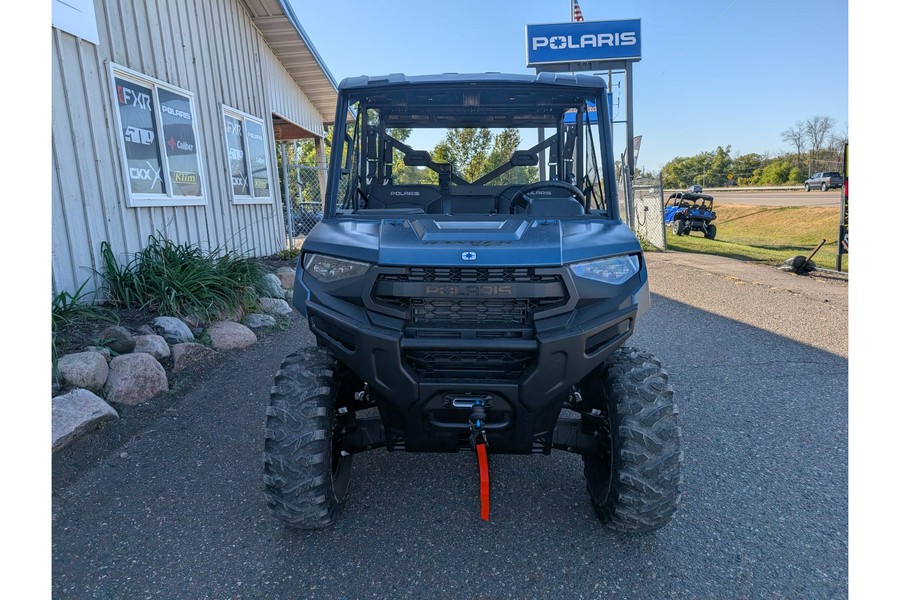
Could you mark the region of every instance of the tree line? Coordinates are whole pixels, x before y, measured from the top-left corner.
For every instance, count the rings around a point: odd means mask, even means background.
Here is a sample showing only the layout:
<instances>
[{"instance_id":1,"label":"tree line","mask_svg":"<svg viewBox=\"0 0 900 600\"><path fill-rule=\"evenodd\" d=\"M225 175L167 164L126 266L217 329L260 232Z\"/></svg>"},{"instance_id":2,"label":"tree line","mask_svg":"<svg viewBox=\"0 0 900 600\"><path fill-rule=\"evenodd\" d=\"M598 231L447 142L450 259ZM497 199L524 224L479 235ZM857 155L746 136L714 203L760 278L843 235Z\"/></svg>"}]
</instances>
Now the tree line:
<instances>
[{"instance_id":1,"label":"tree line","mask_svg":"<svg viewBox=\"0 0 900 600\"><path fill-rule=\"evenodd\" d=\"M808 119L796 121L794 125L781 132L781 140L791 145L792 150L773 155L753 153L732 157L730 145L687 157L675 157L662 168L663 187L671 189L683 188L696 184L706 187L801 185L814 171L842 171L844 148L848 138L846 128L838 132L835 120L827 116L815 116Z\"/></svg>"}]
</instances>

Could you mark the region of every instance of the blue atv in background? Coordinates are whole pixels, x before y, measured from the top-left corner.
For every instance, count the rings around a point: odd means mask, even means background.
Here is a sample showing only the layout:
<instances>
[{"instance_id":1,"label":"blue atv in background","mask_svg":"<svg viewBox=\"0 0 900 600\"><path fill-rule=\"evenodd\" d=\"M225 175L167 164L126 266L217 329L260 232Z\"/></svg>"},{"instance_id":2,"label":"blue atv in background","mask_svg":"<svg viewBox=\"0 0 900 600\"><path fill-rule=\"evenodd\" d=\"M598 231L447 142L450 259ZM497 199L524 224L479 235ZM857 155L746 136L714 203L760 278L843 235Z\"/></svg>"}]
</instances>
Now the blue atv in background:
<instances>
[{"instance_id":1,"label":"blue atv in background","mask_svg":"<svg viewBox=\"0 0 900 600\"><path fill-rule=\"evenodd\" d=\"M717 226L711 223L717 218L713 208L713 197L708 195L688 192L674 192L668 199L664 207L664 221L676 235L689 235L691 231L702 231L706 239L715 239Z\"/></svg>"}]
</instances>

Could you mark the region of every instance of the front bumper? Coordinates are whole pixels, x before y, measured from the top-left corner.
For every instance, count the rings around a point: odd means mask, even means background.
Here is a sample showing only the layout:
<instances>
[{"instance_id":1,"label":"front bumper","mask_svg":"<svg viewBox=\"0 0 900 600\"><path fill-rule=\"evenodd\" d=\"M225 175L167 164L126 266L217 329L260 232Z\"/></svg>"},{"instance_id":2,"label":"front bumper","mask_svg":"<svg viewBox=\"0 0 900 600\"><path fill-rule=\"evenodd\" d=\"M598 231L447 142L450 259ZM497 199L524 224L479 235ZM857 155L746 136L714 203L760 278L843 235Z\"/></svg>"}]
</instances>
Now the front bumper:
<instances>
[{"instance_id":1,"label":"front bumper","mask_svg":"<svg viewBox=\"0 0 900 600\"><path fill-rule=\"evenodd\" d=\"M339 359L368 384L381 413L388 448L418 451L455 451L467 442L469 413L454 406L453 398L475 397L488 398L488 425L493 452L521 453L548 451L558 414L573 387L601 363L631 335L638 312L650 302L644 265L625 285L609 285L577 278L566 268L528 269L458 269L375 268L355 282L325 286L304 273L301 281L308 291L305 307L312 333L333 351Z\"/></svg>"}]
</instances>

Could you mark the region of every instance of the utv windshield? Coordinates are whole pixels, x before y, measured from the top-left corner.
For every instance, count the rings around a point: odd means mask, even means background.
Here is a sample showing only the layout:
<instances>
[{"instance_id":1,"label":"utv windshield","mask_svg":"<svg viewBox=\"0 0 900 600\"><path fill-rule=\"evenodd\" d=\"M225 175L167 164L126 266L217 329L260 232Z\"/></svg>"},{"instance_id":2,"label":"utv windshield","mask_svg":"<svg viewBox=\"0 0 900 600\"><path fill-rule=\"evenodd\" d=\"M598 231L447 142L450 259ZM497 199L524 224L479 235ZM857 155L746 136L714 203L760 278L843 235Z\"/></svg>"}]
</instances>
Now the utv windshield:
<instances>
[{"instance_id":1,"label":"utv windshield","mask_svg":"<svg viewBox=\"0 0 900 600\"><path fill-rule=\"evenodd\" d=\"M464 85L458 83L373 87L343 93L338 114L347 114L347 121L339 120L334 128L328 214L373 216L377 214L482 215L528 214L549 217L577 217L587 214L615 218L616 199L611 157L601 156L609 126L598 115L608 114L604 89L495 82Z\"/></svg>"}]
</instances>

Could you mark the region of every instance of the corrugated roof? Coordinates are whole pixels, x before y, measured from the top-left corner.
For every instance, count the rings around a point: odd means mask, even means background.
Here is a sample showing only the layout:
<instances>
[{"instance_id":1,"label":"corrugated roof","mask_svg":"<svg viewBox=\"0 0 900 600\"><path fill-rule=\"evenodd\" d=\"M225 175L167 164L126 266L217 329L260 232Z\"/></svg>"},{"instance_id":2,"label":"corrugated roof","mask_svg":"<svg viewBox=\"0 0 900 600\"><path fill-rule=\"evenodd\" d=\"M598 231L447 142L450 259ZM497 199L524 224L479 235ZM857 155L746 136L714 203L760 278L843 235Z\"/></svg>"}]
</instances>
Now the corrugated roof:
<instances>
[{"instance_id":1,"label":"corrugated roof","mask_svg":"<svg viewBox=\"0 0 900 600\"><path fill-rule=\"evenodd\" d=\"M253 22L263 35L267 43L288 72L328 123L332 122L337 98L337 84L303 28L287 0L242 0L249 12Z\"/></svg>"}]
</instances>

